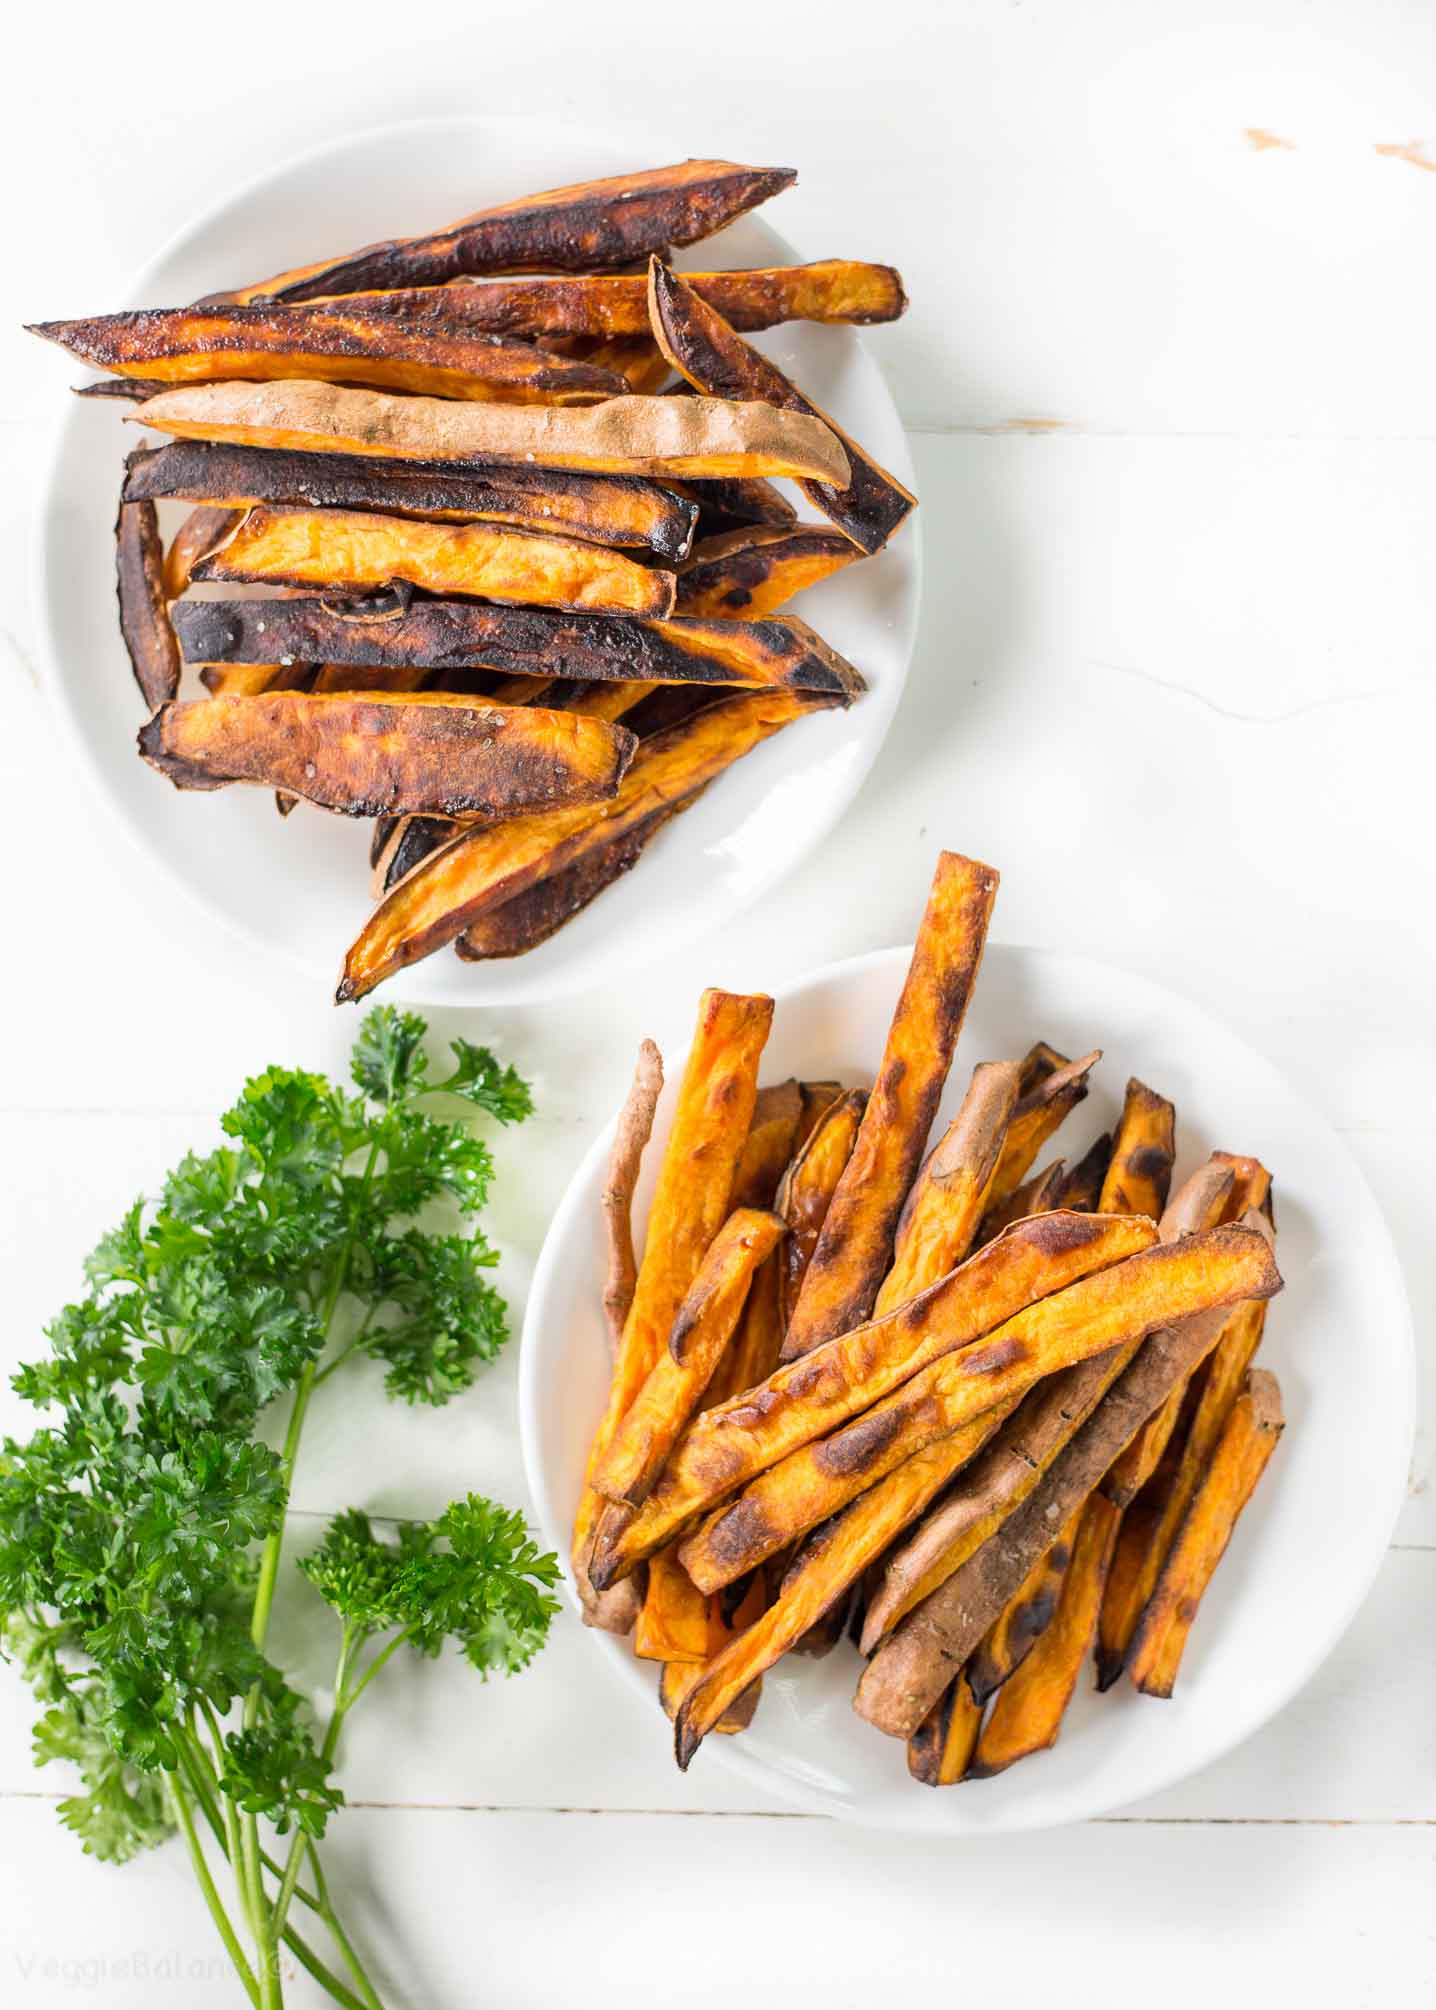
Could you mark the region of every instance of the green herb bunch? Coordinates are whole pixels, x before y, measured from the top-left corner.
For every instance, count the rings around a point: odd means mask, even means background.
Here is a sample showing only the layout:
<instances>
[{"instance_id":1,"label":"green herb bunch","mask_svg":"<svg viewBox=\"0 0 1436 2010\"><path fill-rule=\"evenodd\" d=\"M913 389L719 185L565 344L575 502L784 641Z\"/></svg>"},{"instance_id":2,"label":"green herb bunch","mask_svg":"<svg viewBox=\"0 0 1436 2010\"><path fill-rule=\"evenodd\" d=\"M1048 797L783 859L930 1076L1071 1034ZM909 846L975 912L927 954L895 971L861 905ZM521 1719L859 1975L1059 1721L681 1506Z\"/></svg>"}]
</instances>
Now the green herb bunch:
<instances>
[{"instance_id":1,"label":"green herb bunch","mask_svg":"<svg viewBox=\"0 0 1436 2010\"><path fill-rule=\"evenodd\" d=\"M342 1796L333 1769L342 1723L381 1667L404 1645L431 1656L452 1640L480 1673L520 1671L542 1644L555 1609L556 1558L538 1552L520 1515L474 1494L429 1521L380 1535L358 1509L340 1514L299 1568L339 1621L334 1705L324 1728L265 1651L283 1551L286 1511L306 1417L315 1395L346 1362L365 1355L382 1364L387 1391L410 1404L445 1404L508 1339L506 1308L486 1274L497 1259L473 1221L494 1173L490 1150L466 1120L446 1121L434 1108L456 1098L506 1125L531 1113L528 1086L484 1049L455 1040L452 1071L431 1081L421 1018L383 1007L365 1018L352 1056L353 1091L310 1073L272 1068L251 1081L223 1120L226 1145L180 1162L154 1203L137 1202L87 1261L88 1292L49 1326L50 1355L15 1374L16 1390L52 1417L26 1441L0 1450L0 1617L4 1644L44 1707L34 1732L37 1764L60 1758L78 1767L82 1788L59 1807L89 1853L120 1863L177 1830L241 1983L258 2010L281 2005L281 1943L344 2005L380 2010L380 2000L333 1904L318 1848ZM281 1451L261 1436L267 1410L288 1404ZM318 1926L333 1944L322 1957L305 1936ZM456 1232L425 1226L446 1212Z\"/></svg>"}]
</instances>

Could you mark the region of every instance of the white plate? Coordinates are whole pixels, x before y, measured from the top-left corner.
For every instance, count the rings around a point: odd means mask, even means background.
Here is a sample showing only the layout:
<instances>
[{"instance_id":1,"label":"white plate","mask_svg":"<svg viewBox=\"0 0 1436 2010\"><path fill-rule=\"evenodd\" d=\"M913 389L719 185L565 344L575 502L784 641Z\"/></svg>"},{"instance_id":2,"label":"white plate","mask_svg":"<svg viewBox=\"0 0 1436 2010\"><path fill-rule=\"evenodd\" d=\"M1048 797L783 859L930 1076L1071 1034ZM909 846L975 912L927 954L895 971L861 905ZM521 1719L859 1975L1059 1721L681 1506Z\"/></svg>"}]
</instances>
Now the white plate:
<instances>
[{"instance_id":1,"label":"white plate","mask_svg":"<svg viewBox=\"0 0 1436 2010\"><path fill-rule=\"evenodd\" d=\"M276 951L306 966L316 984L333 986L345 948L368 914L367 826L300 806L285 826L267 792L243 788L182 796L138 759L133 742L143 716L115 621L112 529L123 453L149 436L120 421L121 408L70 399L66 387L86 373L57 354L53 396L64 415L41 518L36 601L49 682L98 787L154 863L264 955ZM721 925L800 861L837 823L877 755L904 684L916 626L921 567L917 525L910 522L887 551L803 595L796 609L864 672L870 690L853 708L805 720L742 760L647 849L641 865L548 943L514 962L468 966L442 951L390 982L384 995L433 1004L529 1003L624 976ZM535 122L452 118L371 131L275 170L178 235L133 286L130 305L168 305L361 242L424 229L494 201L677 157L646 137L623 143ZM792 325L757 340L900 479L912 485L911 465L899 418L876 365L853 330ZM802 256L758 213L679 258L724 267L795 262ZM79 299L33 303L37 316L123 305Z\"/></svg>"},{"instance_id":2,"label":"white plate","mask_svg":"<svg viewBox=\"0 0 1436 2010\"><path fill-rule=\"evenodd\" d=\"M1261 1057L1189 1004L1141 978L1082 958L996 946L988 950L938 1128L952 1115L975 1060L1020 1053L1039 1036L1074 1054L1100 1043L1107 1055L1059 1147L1071 1157L1115 1119L1127 1074L1137 1073L1177 1102L1180 1178L1214 1148L1257 1153L1273 1168L1283 1291L1272 1306L1261 1358L1281 1379L1288 1429L1204 1602L1172 1701L1141 1698L1125 1686L1098 1697L1084 1680L1056 1747L992 1779L934 1792L908 1780L904 1748L859 1720L849 1707L860 1664L846 1642L822 1662L789 1658L768 1675L753 1728L737 1737L709 1737L693 1765L720 1766L804 1807L873 1827L950 1836L1030 1829L1089 1818L1168 1786L1237 1745L1291 1698L1332 1648L1374 1579L1403 1495L1414 1419L1414 1354L1410 1315L1396 1258L1376 1202L1340 1140ZM587 1437L603 1405L608 1355L599 1308L603 1268L598 1199L612 1126L580 1165L550 1228L529 1295L520 1372L521 1429L528 1476L548 1542L566 1556ZM834 965L780 992L763 1079L803 1076L869 1084L911 952L901 948ZM689 1033L681 1028L665 1048L668 1081L635 1217L642 1223ZM656 1672L611 1635L587 1636L619 1678L653 1695ZM655 1699L651 1738L667 1741Z\"/></svg>"}]
</instances>

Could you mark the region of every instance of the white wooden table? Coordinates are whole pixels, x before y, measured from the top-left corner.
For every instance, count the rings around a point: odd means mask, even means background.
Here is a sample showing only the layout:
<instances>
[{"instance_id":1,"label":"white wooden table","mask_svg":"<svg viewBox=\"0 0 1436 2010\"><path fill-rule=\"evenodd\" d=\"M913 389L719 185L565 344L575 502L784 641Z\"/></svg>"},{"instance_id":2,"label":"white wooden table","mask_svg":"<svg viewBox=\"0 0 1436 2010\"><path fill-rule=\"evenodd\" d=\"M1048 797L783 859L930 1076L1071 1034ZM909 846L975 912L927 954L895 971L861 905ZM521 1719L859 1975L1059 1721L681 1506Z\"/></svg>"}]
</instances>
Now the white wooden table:
<instances>
[{"instance_id":1,"label":"white wooden table","mask_svg":"<svg viewBox=\"0 0 1436 2010\"><path fill-rule=\"evenodd\" d=\"M880 345L917 454L929 559L924 623L906 704L842 832L751 915L628 993L486 1017L482 1030L536 1078L541 1116L503 1141L494 1223L516 1314L548 1214L652 1020L682 1018L703 981L766 987L832 957L909 937L939 843L1001 863L996 937L1079 949L1161 978L1244 1030L1340 1128L1391 1216L1425 1343L1436 1287L1428 1204L1436 1063L1431 804L1436 280L1436 19L1416 0L1252 0L1223 28L1197 0L728 7L719 14L386 8L360 0L343 10L26 12L11 28L7 113L0 775L8 814L0 1221L8 1364L31 1353L96 1234L211 1123L244 1074L272 1060L339 1067L354 1023L280 969L264 969L143 876L68 760L35 682L23 549L55 382L15 323L103 307L172 228L271 160L351 129L425 111L542 112L631 135L635 162L703 151L801 166L782 221L806 247L900 262L916 305ZM955 1999L1107 2010L1155 1989L1173 2010L1295 1986L1315 2005L1431 2001L1436 1850L1436 1537L1427 1440L1374 1594L1329 1664L1269 1730L1199 1778L1092 1828L971 1847L921 1848L758 1805L702 1760L680 1778L646 1712L607 1680L569 1617L528 1677L488 1688L449 1662L406 1680L349 1744L338 1859L394 2003L420 2010L721 2001L924 2004ZM116 1872L85 1860L53 1815L60 1782L29 1767L27 1695L0 1669L0 2003L223 2006L239 2000L173 1850ZM307 1446L297 1486L304 1507L422 1511L474 1484L521 1504L511 1357L441 1416L383 1410L369 1391Z\"/></svg>"}]
</instances>

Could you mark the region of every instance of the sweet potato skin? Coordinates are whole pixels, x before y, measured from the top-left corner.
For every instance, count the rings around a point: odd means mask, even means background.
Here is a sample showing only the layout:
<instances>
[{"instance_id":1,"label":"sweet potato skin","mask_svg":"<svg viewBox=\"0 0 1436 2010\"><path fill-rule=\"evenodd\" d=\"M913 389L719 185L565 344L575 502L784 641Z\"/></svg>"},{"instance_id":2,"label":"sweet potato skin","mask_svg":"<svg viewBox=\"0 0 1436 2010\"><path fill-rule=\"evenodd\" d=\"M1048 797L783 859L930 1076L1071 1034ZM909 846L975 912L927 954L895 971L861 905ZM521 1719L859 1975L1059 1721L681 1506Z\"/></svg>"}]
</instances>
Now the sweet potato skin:
<instances>
[{"instance_id":1,"label":"sweet potato skin","mask_svg":"<svg viewBox=\"0 0 1436 2010\"><path fill-rule=\"evenodd\" d=\"M1101 1057L1098 1049L1075 1061L1063 1061L1055 1068L1044 1064L1051 1051L1043 1046L1033 1051L1042 1055L1044 1065L1035 1068L1032 1055L1024 1063L1019 1100L1012 1113L987 1196L987 1215L979 1230L978 1239L983 1239L1000 1219L1005 1203L1026 1179L1042 1147L1088 1093L1088 1074Z\"/></svg>"},{"instance_id":2,"label":"sweet potato skin","mask_svg":"<svg viewBox=\"0 0 1436 2010\"><path fill-rule=\"evenodd\" d=\"M722 316L656 256L649 268L649 310L654 334L673 366L704 395L741 399L759 399L780 408L817 417L832 428L846 450L850 473L847 482L808 478L801 482L805 495L869 556L882 548L916 506L916 498L844 433L771 362L737 334Z\"/></svg>"},{"instance_id":3,"label":"sweet potato skin","mask_svg":"<svg viewBox=\"0 0 1436 2010\"><path fill-rule=\"evenodd\" d=\"M397 578L431 593L469 595L501 603L550 606L573 611L607 611L661 619L673 609L676 582L671 572L638 564L616 551L587 542L483 524L456 525L334 509L306 510L261 505L253 507L220 545L211 549L192 569L195 580L330 587L342 590L382 588Z\"/></svg>"},{"instance_id":4,"label":"sweet potato skin","mask_svg":"<svg viewBox=\"0 0 1436 2010\"><path fill-rule=\"evenodd\" d=\"M808 1443L753 1480L732 1504L719 1510L679 1549L682 1562L700 1588L715 1591L836 1511L910 1455L1008 1401L1044 1377L1138 1339L1155 1328L1258 1293L1245 1289L1271 1277L1270 1253L1262 1237L1244 1228L1212 1229L1178 1244L1156 1244L1118 1264L1085 1277L1016 1314L972 1343L944 1353L880 1402L828 1436ZM1064 1219L1088 1225L1105 1217L1034 1217L1037 1228Z\"/></svg>"},{"instance_id":5,"label":"sweet potato skin","mask_svg":"<svg viewBox=\"0 0 1436 2010\"><path fill-rule=\"evenodd\" d=\"M938 1106L980 962L999 878L991 866L944 851L939 859L911 961L851 1157L838 1184L785 1337L784 1359L791 1360L867 1318L890 1264L895 1230Z\"/></svg>"},{"instance_id":6,"label":"sweet potato skin","mask_svg":"<svg viewBox=\"0 0 1436 2010\"><path fill-rule=\"evenodd\" d=\"M840 482L848 475L848 454L828 424L811 415L749 402L612 394L596 405L531 404L404 395L303 379L272 382L201 383L168 390L147 399L129 420L178 437L300 452L331 452L399 461L518 464L658 477L794 476Z\"/></svg>"},{"instance_id":7,"label":"sweet potato skin","mask_svg":"<svg viewBox=\"0 0 1436 2010\"><path fill-rule=\"evenodd\" d=\"M278 788L344 814L369 817L401 811L457 816L507 816L558 804L588 804L614 794L636 743L624 728L571 720L567 715L413 696L367 697L268 691L259 695L222 697L164 705L139 733L140 753L181 788L211 789L238 780Z\"/></svg>"},{"instance_id":8,"label":"sweet potato skin","mask_svg":"<svg viewBox=\"0 0 1436 2010\"><path fill-rule=\"evenodd\" d=\"M615 1136L600 1202L608 1260L602 1303L613 1355L617 1355L636 1286L637 1264L632 1225L632 1206L643 1155L651 1137L657 1103L663 1087L662 1055L652 1039L641 1041L633 1082L616 1122Z\"/></svg>"},{"instance_id":9,"label":"sweet potato skin","mask_svg":"<svg viewBox=\"0 0 1436 2010\"><path fill-rule=\"evenodd\" d=\"M675 166L585 182L481 211L440 231L381 243L244 287L233 298L307 300L329 294L440 283L477 273L531 270L574 272L627 264L665 246L685 246L706 237L793 183L796 170L752 167L718 160L691 160Z\"/></svg>"},{"instance_id":10,"label":"sweet potato skin","mask_svg":"<svg viewBox=\"0 0 1436 2010\"><path fill-rule=\"evenodd\" d=\"M1162 1329L1140 1350L998 1534L988 1541L906 1618L870 1662L860 1682L855 1708L878 1729L900 1738L909 1738L958 1667L963 1665L1040 1556L1051 1547L1055 1535L1097 1485L1113 1459L1177 1381L1191 1370L1212 1342L1194 1318ZM1267 1272L1262 1289L1242 1295L1270 1297L1280 1286L1280 1276L1267 1250ZM1232 1229L1206 1231L1208 1237L1230 1237Z\"/></svg>"},{"instance_id":11,"label":"sweet potato skin","mask_svg":"<svg viewBox=\"0 0 1436 2010\"><path fill-rule=\"evenodd\" d=\"M978 1779L992 1777L1023 1758L1055 1744L1093 1634L1121 1513L1100 1491L1092 1493L1078 1515L1071 1539L1071 1561L1065 1573L1055 1616L998 1694L978 1737L968 1776Z\"/></svg>"},{"instance_id":12,"label":"sweet potato skin","mask_svg":"<svg viewBox=\"0 0 1436 2010\"><path fill-rule=\"evenodd\" d=\"M494 278L476 283L460 280L446 286L344 294L341 303L364 313L392 313L406 320L438 319L500 335L532 339L574 336L610 340L650 335L646 273L589 273ZM755 332L792 321L869 325L896 320L908 306L900 275L893 267L846 260L825 260L804 265L711 272L684 272L685 282L740 332Z\"/></svg>"},{"instance_id":13,"label":"sweet potato skin","mask_svg":"<svg viewBox=\"0 0 1436 2010\"><path fill-rule=\"evenodd\" d=\"M853 1418L860 1436L872 1406L917 1378L935 1361L983 1350L983 1336L1004 1330L1011 1320L1082 1279L1141 1253L1154 1239L1149 1225L1123 1219L1056 1215L1024 1222L908 1303L775 1371L763 1384L705 1412L676 1448L646 1507L597 1575L606 1584L705 1510L760 1474L777 1471L806 1445L811 1451Z\"/></svg>"},{"instance_id":14,"label":"sweet potato skin","mask_svg":"<svg viewBox=\"0 0 1436 2010\"><path fill-rule=\"evenodd\" d=\"M242 509L257 503L364 510L443 521L489 521L621 547L643 549L674 563L688 555L699 513L698 504L639 476L580 473L527 467L480 469L253 448L177 439L161 447L136 449L127 457L123 501L182 499Z\"/></svg>"},{"instance_id":15,"label":"sweet potato skin","mask_svg":"<svg viewBox=\"0 0 1436 2010\"><path fill-rule=\"evenodd\" d=\"M121 631L136 682L151 712L176 697L181 673L180 649L167 611L164 583L164 560L156 510L152 502L120 503L116 523L116 577Z\"/></svg>"},{"instance_id":16,"label":"sweet potato skin","mask_svg":"<svg viewBox=\"0 0 1436 2010\"><path fill-rule=\"evenodd\" d=\"M798 694L767 693L723 701L640 747L613 800L592 810L580 807L515 820L498 828L470 828L425 860L382 902L349 951L336 996L341 1004L363 996L393 972L446 945L487 912L525 890L544 874L564 869L589 850L642 823L664 807L685 799L750 749L822 704Z\"/></svg>"},{"instance_id":17,"label":"sweet potato skin","mask_svg":"<svg viewBox=\"0 0 1436 2010\"><path fill-rule=\"evenodd\" d=\"M608 1498L637 1507L648 1494L686 1421L696 1409L735 1330L755 1272L776 1245L785 1228L780 1217L768 1210L737 1208L708 1246L697 1274L670 1328L666 1348L661 1350L591 1473L591 1486Z\"/></svg>"},{"instance_id":18,"label":"sweet potato skin","mask_svg":"<svg viewBox=\"0 0 1436 2010\"><path fill-rule=\"evenodd\" d=\"M1133 1683L1144 1694L1167 1698L1172 1694L1189 1633L1201 1599L1236 1527L1236 1523L1273 1453L1284 1427L1279 1386L1275 1377L1263 1370L1252 1370L1247 1387L1229 1413L1207 1471L1191 1503L1134 1638L1130 1666Z\"/></svg>"},{"instance_id":19,"label":"sweet potato skin","mask_svg":"<svg viewBox=\"0 0 1436 2010\"><path fill-rule=\"evenodd\" d=\"M436 669L487 668L508 675L564 675L594 681L673 683L755 690L784 689L848 701L863 688L858 674L803 623L780 619L743 623L674 618L658 621L529 607L501 607L438 599L345 612L322 598L280 600L193 601L176 608L174 620L186 660L208 662L291 660L424 666Z\"/></svg>"},{"instance_id":20,"label":"sweet potato skin","mask_svg":"<svg viewBox=\"0 0 1436 2010\"><path fill-rule=\"evenodd\" d=\"M750 620L774 613L805 588L820 582L862 556L856 547L839 532L798 525L792 528L754 527L734 531L699 545L677 578L677 612L702 617Z\"/></svg>"}]
</instances>

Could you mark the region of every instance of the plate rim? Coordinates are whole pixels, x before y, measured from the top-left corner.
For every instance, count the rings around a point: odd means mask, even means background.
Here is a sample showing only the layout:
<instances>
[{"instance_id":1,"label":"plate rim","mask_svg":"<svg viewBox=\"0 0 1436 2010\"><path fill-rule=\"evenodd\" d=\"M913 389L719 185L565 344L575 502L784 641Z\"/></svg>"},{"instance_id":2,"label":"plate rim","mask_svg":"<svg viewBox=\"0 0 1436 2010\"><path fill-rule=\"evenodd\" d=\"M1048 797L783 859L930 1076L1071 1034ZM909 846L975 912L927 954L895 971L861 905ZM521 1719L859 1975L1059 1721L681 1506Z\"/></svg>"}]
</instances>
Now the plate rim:
<instances>
[{"instance_id":1,"label":"plate rim","mask_svg":"<svg viewBox=\"0 0 1436 2010\"><path fill-rule=\"evenodd\" d=\"M1328 1138L1362 1191L1380 1234L1401 1317L1392 1350L1400 1385L1391 1391L1401 1450L1384 1482L1385 1508L1371 1516L1383 1537L1353 1581L1358 1587L1328 1613L1316 1651L1248 1714L1232 1711L1238 1727L1230 1738L1192 1762L1177 1754L1145 1784L1138 1798L1096 1790L1087 1805L1058 1813L1023 1815L1020 1805L998 1822L941 1832L806 1784L794 1775L778 1773L734 1739L707 1740L705 1748L717 1768L809 1814L828 1816L861 1830L975 1844L997 1835L1046 1832L1138 1806L1231 1755L1287 1708L1323 1667L1370 1595L1404 1504L1418 1420L1419 1366L1413 1311L1404 1269L1385 1213L1364 1171L1331 1120L1296 1088L1266 1054L1205 1007L1156 979L1104 958L1032 943L989 943L988 954L1074 966L1112 978L1155 1001L1172 1001L1244 1051ZM552 1516L539 1446L542 1391L538 1371L540 1308L552 1289L568 1234L611 1147L619 1112L615 1109L580 1158L553 1213L530 1278L521 1331L517 1389L521 1454L527 1487L546 1543L560 1554L563 1596L576 1617L581 1610L567 1567L569 1531ZM810 990L863 975L878 966L906 967L914 948L910 942L836 959L772 988L777 1010ZM643 1663L624 1653L616 1637L582 1628L617 1681L652 1705L652 1686ZM672 1050L687 1053L686 1034Z\"/></svg>"},{"instance_id":2,"label":"plate rim","mask_svg":"<svg viewBox=\"0 0 1436 2010\"><path fill-rule=\"evenodd\" d=\"M52 612L51 586L61 462L77 412L62 403L50 425L31 524L27 566L41 687L50 716L112 826L122 831L130 852L180 893L191 911L205 916L235 948L273 959L307 985L331 981L332 971L220 903L183 873L160 841L129 813L110 784L105 762L81 729L79 707L62 670L63 653ZM303 148L248 177L176 226L120 290L124 304L140 299L152 276L187 245L285 176L316 168L337 157L419 132L431 135L503 128L561 136L566 141L619 150L618 136L590 125L510 113L435 113L370 125ZM663 955L688 951L775 891L805 862L850 810L884 747L904 697L917 647L925 583L925 529L919 508L905 526L912 580L897 690L882 729L862 744L825 812L804 821L799 842L771 874L704 908L692 927L633 962L634 970L653 967ZM396 975L388 994L399 1004L447 1010L528 1008L579 994L607 980L572 972L563 962L491 993L475 965L472 993L460 999L429 990L422 975L433 959L425 958ZM904 454L895 472L911 488L915 483L908 433L883 366L856 325L846 330L882 387L899 429ZM529 958L508 959L505 971L527 971ZM787 252L798 255L784 235L762 219Z\"/></svg>"}]
</instances>

